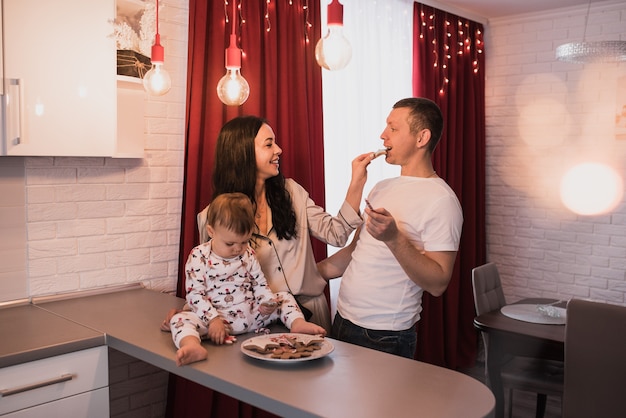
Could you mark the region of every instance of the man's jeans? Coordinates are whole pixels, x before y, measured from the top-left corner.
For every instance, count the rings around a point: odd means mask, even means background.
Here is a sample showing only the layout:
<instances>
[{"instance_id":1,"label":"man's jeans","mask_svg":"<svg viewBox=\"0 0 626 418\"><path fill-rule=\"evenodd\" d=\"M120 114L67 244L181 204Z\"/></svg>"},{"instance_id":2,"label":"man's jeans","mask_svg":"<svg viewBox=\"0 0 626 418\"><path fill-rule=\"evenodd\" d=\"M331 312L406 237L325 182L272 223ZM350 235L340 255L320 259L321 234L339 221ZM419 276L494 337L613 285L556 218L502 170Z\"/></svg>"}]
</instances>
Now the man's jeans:
<instances>
[{"instance_id":1,"label":"man's jeans","mask_svg":"<svg viewBox=\"0 0 626 418\"><path fill-rule=\"evenodd\" d=\"M331 337L346 342L408 358L413 359L416 350L417 338L415 327L401 331L372 330L361 327L343 318L337 311L332 327Z\"/></svg>"}]
</instances>

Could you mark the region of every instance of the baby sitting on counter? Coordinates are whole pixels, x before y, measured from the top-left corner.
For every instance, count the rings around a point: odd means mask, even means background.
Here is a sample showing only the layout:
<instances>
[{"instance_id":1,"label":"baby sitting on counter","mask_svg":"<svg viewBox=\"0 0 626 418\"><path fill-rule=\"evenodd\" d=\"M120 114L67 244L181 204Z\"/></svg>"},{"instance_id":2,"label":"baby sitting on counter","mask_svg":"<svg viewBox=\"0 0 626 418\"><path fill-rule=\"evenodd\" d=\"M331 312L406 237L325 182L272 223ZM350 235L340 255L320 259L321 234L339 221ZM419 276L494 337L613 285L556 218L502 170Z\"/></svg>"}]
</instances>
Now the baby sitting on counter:
<instances>
[{"instance_id":1,"label":"baby sitting on counter","mask_svg":"<svg viewBox=\"0 0 626 418\"><path fill-rule=\"evenodd\" d=\"M207 215L207 231L211 239L206 243L196 246L191 252L185 265L187 310L176 313L170 319L168 326L177 349L176 362L178 366L207 359L207 351L201 344L201 338L208 338L217 345L231 341L232 336L264 328L279 319L294 333L326 335L325 329L305 319L292 294L285 292L272 293L252 249L249 245L255 226L253 205L248 197L241 193L226 193L218 196L211 202Z\"/></svg>"}]
</instances>

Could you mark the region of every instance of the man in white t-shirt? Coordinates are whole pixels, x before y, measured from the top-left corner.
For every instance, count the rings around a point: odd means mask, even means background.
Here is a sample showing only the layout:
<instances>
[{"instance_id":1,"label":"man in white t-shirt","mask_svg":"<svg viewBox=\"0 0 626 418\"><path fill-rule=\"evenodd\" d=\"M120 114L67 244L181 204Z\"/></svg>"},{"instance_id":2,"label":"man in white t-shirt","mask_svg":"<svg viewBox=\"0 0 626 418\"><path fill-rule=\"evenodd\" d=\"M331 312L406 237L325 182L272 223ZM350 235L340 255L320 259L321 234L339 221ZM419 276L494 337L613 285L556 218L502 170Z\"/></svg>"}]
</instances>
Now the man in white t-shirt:
<instances>
[{"instance_id":1,"label":"man in white t-shirt","mask_svg":"<svg viewBox=\"0 0 626 418\"><path fill-rule=\"evenodd\" d=\"M324 279L342 278L331 336L340 340L410 358L414 357L416 342L415 324L420 318L422 294L426 291L436 297L444 293L450 281L460 240L463 218L461 206L453 190L433 170L431 157L443 131L443 118L439 107L432 101L422 98L407 98L397 102L388 116L381 138L386 149L386 163L402 166L400 177L383 180L374 186L367 199L368 206L365 210L365 223L356 233L354 240L346 247L317 265Z\"/></svg>"}]
</instances>

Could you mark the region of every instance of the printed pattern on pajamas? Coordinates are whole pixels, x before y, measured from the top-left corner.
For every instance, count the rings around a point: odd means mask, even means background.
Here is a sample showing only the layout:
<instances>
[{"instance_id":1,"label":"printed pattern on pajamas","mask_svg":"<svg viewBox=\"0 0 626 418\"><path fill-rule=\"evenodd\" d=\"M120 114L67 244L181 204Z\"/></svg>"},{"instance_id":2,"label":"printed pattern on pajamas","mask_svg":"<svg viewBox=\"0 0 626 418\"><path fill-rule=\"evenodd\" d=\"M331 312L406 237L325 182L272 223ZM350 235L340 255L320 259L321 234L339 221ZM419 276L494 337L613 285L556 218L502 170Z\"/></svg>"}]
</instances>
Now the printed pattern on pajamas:
<instances>
[{"instance_id":1,"label":"printed pattern on pajamas","mask_svg":"<svg viewBox=\"0 0 626 418\"><path fill-rule=\"evenodd\" d=\"M187 300L188 309L176 314L171 318L170 327L175 345L179 349L182 338L191 335L201 338L207 335L209 322L219 316L230 328L230 335L243 334L266 326L280 319L289 330L293 321L298 318L304 318L293 296L288 292L272 293L252 249L249 247L243 255L229 259L221 257L211 251L211 240L194 248L191 252L185 265ZM260 304L274 298L278 303L278 307L270 316L263 316L259 311Z\"/></svg>"}]
</instances>

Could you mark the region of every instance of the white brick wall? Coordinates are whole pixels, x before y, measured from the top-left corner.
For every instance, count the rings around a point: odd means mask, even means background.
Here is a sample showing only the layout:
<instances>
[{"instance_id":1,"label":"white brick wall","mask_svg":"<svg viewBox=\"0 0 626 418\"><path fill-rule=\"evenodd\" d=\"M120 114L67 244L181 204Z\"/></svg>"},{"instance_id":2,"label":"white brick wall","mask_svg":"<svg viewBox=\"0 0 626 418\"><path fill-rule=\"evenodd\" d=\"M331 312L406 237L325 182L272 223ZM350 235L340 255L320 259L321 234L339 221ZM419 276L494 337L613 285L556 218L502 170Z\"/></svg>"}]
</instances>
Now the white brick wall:
<instances>
[{"instance_id":1,"label":"white brick wall","mask_svg":"<svg viewBox=\"0 0 626 418\"><path fill-rule=\"evenodd\" d=\"M614 139L617 80L626 76L626 64L583 65L559 62L555 58L555 48L562 43L583 40L586 6L490 21L486 29L487 201L488 260L496 262L501 272L507 299L511 302L524 297L584 298L626 305L626 205L622 201L612 213L596 216L578 216L567 210L559 198L560 179L567 168L574 164L590 160L608 163L626 177L626 142ZM626 40L626 1L608 1L593 4L586 32L586 40Z\"/></svg>"},{"instance_id":2,"label":"white brick wall","mask_svg":"<svg viewBox=\"0 0 626 418\"><path fill-rule=\"evenodd\" d=\"M165 66L172 77L172 89L163 97L147 97L145 105L145 159L129 159L53 157L25 157L27 237L29 293L32 297L143 281L149 287L161 290L174 290L177 279L184 155L184 127L188 17L188 2L184 0L162 0L159 27L166 55Z\"/></svg>"}]
</instances>

